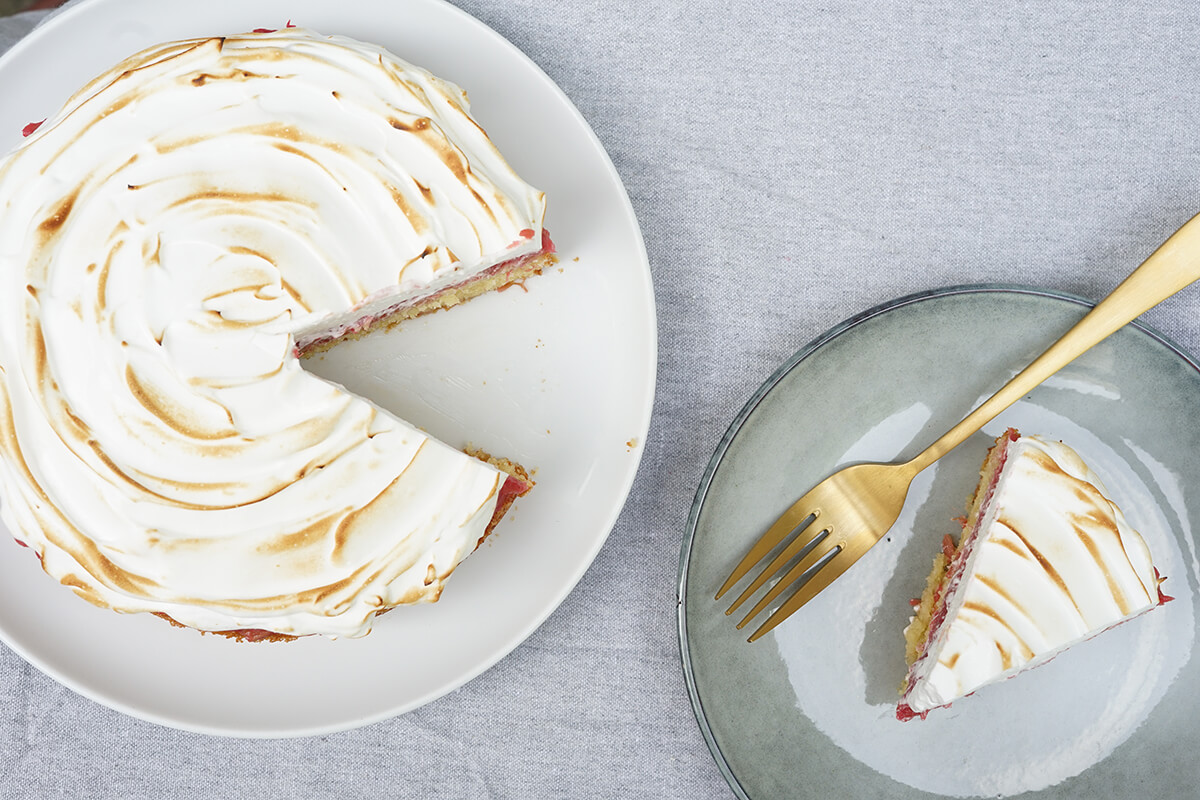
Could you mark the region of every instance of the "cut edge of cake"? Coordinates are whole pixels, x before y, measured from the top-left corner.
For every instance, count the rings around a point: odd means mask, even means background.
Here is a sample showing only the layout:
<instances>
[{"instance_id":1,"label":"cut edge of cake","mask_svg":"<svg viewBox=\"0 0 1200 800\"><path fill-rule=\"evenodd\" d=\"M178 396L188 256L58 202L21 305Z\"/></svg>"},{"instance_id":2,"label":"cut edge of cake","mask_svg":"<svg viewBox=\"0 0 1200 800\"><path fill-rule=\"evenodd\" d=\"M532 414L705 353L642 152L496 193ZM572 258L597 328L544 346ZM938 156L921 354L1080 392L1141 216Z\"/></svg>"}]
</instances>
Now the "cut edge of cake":
<instances>
[{"instance_id":1,"label":"cut edge of cake","mask_svg":"<svg viewBox=\"0 0 1200 800\"><path fill-rule=\"evenodd\" d=\"M557 263L556 247L548 232L544 228L541 233L541 246L539 250L499 262L457 283L428 295L400 299L382 312L363 316L338 334L320 333L297 339L296 352L302 359L327 351L344 341L359 339L379 330L389 330L403 322L428 314L446 310L493 291L502 291L537 275Z\"/></svg>"},{"instance_id":2,"label":"cut edge of cake","mask_svg":"<svg viewBox=\"0 0 1200 800\"><path fill-rule=\"evenodd\" d=\"M360 339L380 330L389 330L403 322L428 314L448 309L493 291L502 291L542 272L557 263L556 247L547 230L541 231L541 249L493 265L458 283L427 296L402 300L388 311L359 320L349 329L336 336L316 336L302 348L297 344L296 355L302 359L328 351L345 341ZM497 469L505 477L499 487L495 510L474 549L478 549L508 512L517 499L529 493L536 484L524 466L507 458L497 457L474 446L466 446L463 452ZM156 616L177 627L222 637L241 642L288 642L316 634L293 635L262 629L237 629L209 631L182 624L165 613L153 612ZM387 606L376 613L376 618L400 606Z\"/></svg>"}]
</instances>

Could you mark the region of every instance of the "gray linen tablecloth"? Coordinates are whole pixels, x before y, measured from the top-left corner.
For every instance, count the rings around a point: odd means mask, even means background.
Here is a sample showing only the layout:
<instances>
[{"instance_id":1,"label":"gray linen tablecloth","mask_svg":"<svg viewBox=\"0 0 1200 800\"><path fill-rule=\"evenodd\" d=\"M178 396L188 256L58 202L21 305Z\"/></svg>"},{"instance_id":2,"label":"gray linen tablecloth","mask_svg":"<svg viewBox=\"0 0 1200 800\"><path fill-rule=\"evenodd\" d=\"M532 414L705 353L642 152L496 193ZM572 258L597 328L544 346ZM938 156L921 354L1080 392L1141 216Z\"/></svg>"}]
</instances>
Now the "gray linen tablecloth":
<instances>
[{"instance_id":1,"label":"gray linen tablecloth","mask_svg":"<svg viewBox=\"0 0 1200 800\"><path fill-rule=\"evenodd\" d=\"M774 368L810 339L851 314L909 292L960 283L1019 282L1099 298L1189 216L1200 210L1200 57L1200 10L1188 3L877 3L800 5L786 0L697 0L689 5L611 0L549 5L531 0L456 0L534 59L579 107L616 163L642 225L659 300L660 365L655 417L638 481L613 533L589 572L563 605L515 652L467 686L410 714L356 731L300 740L242 741L184 733L123 716L65 689L0 646L0 798L310 797L698 798L730 796L693 719L679 664L674 598L680 541L697 481L731 418ZM1200 353L1200 286L1148 313L1146 320L1193 353ZM0 46L10 46L41 17L33 12L0 21Z\"/></svg>"}]
</instances>

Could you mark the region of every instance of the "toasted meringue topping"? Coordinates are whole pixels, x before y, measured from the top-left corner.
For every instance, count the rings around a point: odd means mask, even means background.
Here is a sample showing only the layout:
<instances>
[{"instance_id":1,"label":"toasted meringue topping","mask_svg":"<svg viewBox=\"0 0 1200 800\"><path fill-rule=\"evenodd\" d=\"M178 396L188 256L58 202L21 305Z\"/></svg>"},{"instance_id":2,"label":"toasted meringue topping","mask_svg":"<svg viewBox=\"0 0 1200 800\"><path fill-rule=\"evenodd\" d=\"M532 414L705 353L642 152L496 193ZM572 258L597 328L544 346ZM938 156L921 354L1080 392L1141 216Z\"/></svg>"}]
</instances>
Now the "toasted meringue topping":
<instances>
[{"instance_id":1,"label":"toasted meringue topping","mask_svg":"<svg viewBox=\"0 0 1200 800\"><path fill-rule=\"evenodd\" d=\"M1158 579L1147 546L1109 497L1099 478L1069 446L1025 435L1009 445L1007 459L974 537L963 543L967 561L958 584L947 589L945 619L911 670L904 702L916 714L947 703L1046 660L1062 650L1159 605Z\"/></svg>"},{"instance_id":2,"label":"toasted meringue topping","mask_svg":"<svg viewBox=\"0 0 1200 800\"><path fill-rule=\"evenodd\" d=\"M379 608L438 597L444 579L477 544L495 508L503 475L301 369L294 351L404 298L425 296L540 246L544 197L517 177L469 115L463 91L371 45L291 28L279 32L177 42L145 50L98 77L0 163L0 512L11 533L38 553L47 572L94 603L125 611L152 611L203 630L262 629L288 634L364 635Z\"/></svg>"}]
</instances>

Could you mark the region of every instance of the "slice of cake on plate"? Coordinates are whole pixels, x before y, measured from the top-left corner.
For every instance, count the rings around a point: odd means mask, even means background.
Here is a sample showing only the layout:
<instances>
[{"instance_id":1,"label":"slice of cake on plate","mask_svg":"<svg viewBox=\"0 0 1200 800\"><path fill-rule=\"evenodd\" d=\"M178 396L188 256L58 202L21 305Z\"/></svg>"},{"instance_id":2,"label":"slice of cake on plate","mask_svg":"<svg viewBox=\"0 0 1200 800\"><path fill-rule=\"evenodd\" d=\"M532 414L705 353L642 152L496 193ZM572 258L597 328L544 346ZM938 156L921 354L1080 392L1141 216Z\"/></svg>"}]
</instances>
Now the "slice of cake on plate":
<instances>
[{"instance_id":1,"label":"slice of cake on plate","mask_svg":"<svg viewBox=\"0 0 1200 800\"><path fill-rule=\"evenodd\" d=\"M508 461L449 447L369 402L302 370L298 356L401 319L450 306L537 273L555 258L542 224L546 198L516 175L469 113L463 91L371 44L290 29L166 43L138 53L90 82L0 163L0 516L16 539L34 550L47 574L97 605L123 612L151 612L188 627L249 639L365 635L377 613L402 604L436 600L447 577L493 528L513 499L533 486L524 470Z\"/></svg>"},{"instance_id":2,"label":"slice of cake on plate","mask_svg":"<svg viewBox=\"0 0 1200 800\"><path fill-rule=\"evenodd\" d=\"M1132 529L1095 474L1067 445L1009 431L997 439L985 460L958 547L946 536L913 618L905 632L909 670L896 717L903 721L917 716L1045 662L1067 648L1148 611L1169 599L1159 591L1160 579L1143 538Z\"/></svg>"}]
</instances>

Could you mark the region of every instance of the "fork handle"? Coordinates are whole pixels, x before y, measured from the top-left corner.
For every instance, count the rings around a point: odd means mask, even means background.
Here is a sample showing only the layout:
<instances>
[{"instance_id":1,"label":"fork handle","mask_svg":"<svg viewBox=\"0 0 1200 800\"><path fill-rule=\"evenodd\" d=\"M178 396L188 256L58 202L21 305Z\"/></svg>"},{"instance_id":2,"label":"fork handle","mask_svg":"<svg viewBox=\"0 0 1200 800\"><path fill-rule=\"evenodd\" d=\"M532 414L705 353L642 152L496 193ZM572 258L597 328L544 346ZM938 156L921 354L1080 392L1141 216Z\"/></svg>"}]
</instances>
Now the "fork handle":
<instances>
[{"instance_id":1,"label":"fork handle","mask_svg":"<svg viewBox=\"0 0 1200 800\"><path fill-rule=\"evenodd\" d=\"M1076 358L1140 315L1200 278L1200 214L1192 218L1167 240L1114 290L1046 351L950 430L908 463L914 475L951 450L1019 399Z\"/></svg>"}]
</instances>

